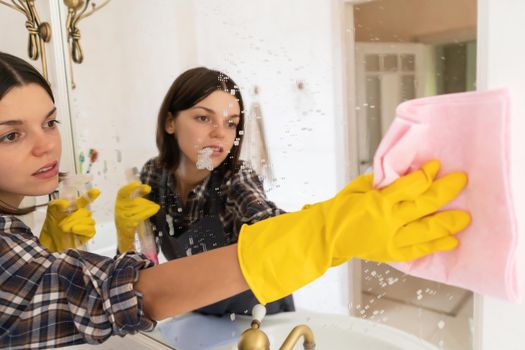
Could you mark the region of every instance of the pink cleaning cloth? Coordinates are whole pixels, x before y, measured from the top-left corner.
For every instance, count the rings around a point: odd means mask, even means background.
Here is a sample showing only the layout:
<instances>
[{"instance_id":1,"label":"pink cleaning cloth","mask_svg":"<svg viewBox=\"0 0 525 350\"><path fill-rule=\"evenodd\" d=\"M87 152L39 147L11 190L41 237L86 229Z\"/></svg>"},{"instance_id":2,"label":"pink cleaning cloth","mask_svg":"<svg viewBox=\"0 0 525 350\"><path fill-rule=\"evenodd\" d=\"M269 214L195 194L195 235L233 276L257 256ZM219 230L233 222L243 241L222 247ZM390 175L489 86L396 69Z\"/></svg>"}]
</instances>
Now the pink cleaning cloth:
<instances>
[{"instance_id":1,"label":"pink cleaning cloth","mask_svg":"<svg viewBox=\"0 0 525 350\"><path fill-rule=\"evenodd\" d=\"M518 302L520 298L517 281L516 254L518 234L510 184L510 125L509 95L506 90L486 91L449 94L406 101L397 107L396 118L380 144L374 158L374 185L380 188L386 186L401 176L420 167L427 161L436 159L441 161L440 175L455 171L465 171L469 178L467 187L457 198L442 209L465 209L471 213L472 223L467 229L457 234L460 244L454 251L440 252L406 263L395 263L390 265L408 274L468 289L481 294Z\"/></svg>"}]
</instances>

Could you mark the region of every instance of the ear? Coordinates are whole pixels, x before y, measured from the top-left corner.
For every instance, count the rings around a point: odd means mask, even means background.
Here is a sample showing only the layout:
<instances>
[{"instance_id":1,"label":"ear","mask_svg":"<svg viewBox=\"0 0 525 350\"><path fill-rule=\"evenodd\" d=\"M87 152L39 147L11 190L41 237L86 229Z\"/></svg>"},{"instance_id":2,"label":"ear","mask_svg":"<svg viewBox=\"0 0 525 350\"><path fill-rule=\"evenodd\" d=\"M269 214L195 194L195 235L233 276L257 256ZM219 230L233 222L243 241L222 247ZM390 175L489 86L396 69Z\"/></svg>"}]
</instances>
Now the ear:
<instances>
[{"instance_id":1,"label":"ear","mask_svg":"<svg viewBox=\"0 0 525 350\"><path fill-rule=\"evenodd\" d=\"M175 126L175 119L170 111L169 113L168 111L168 117L166 118L165 127L165 131L169 134L174 134L176 129Z\"/></svg>"}]
</instances>

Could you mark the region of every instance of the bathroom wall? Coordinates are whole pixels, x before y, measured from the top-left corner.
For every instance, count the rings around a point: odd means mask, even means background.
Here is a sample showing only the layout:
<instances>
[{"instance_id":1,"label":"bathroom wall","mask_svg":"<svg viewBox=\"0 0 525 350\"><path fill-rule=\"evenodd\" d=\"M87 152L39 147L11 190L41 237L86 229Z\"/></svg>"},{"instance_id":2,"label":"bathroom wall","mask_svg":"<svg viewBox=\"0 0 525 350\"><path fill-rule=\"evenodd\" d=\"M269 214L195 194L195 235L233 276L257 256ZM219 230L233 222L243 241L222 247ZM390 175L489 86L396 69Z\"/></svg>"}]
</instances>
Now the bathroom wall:
<instances>
[{"instance_id":1,"label":"bathroom wall","mask_svg":"<svg viewBox=\"0 0 525 350\"><path fill-rule=\"evenodd\" d=\"M1 5L0 10L0 17L2 28L10 28L10 30L0 30L0 50L9 50L11 54L23 57L27 57L27 41L22 38L29 38L24 24L25 20L25 16L22 14L14 10ZM33 63L39 70L41 67L40 61Z\"/></svg>"},{"instance_id":2,"label":"bathroom wall","mask_svg":"<svg viewBox=\"0 0 525 350\"><path fill-rule=\"evenodd\" d=\"M508 87L511 95L512 108L511 143L512 151L510 155L512 167L512 185L518 220L519 243L518 254L519 281L522 292L525 287L525 184L525 147L523 135L525 134L525 98L525 59L525 49L522 44L524 31L523 16L525 12L525 2L518 0L479 0L478 66L479 88L489 88ZM523 302L517 305L486 297L478 297L475 304L475 350L507 349L512 350L523 349L523 320L525 316L525 306Z\"/></svg>"}]
</instances>

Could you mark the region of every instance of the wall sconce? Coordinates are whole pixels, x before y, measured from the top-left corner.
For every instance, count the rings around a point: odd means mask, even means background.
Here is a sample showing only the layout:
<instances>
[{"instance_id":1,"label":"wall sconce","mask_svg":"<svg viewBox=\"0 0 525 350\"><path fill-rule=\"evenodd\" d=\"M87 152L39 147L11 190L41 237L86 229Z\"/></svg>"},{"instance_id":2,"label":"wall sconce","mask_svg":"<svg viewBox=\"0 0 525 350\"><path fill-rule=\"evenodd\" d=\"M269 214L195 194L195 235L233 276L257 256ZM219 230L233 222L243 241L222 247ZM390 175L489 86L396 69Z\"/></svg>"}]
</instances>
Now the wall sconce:
<instances>
[{"instance_id":1,"label":"wall sconce","mask_svg":"<svg viewBox=\"0 0 525 350\"><path fill-rule=\"evenodd\" d=\"M79 64L83 62L83 53L80 44L80 32L77 25L80 20L91 15L105 6L111 1L107 0L98 5L94 1L88 0L63 0L68 9L68 15L66 21L66 27L68 35L68 42L70 45L71 57L74 62ZM87 9L91 6L91 9Z\"/></svg>"},{"instance_id":2,"label":"wall sconce","mask_svg":"<svg viewBox=\"0 0 525 350\"><path fill-rule=\"evenodd\" d=\"M44 78L49 81L48 76L47 63L45 51L45 44L51 40L51 25L47 22L41 22L38 16L35 6L35 0L4 0L0 0L0 3L24 14L27 19L25 25L29 33L28 54L31 59L36 60L40 57L42 62L42 69ZM83 62L83 53L80 44L80 31L78 28L78 24L81 19L88 17L108 4L112 0L104 0L97 3L93 0L62 0L68 9L68 15L66 21L67 38L70 63L70 68L72 88L75 88L72 69L72 62L79 64Z\"/></svg>"},{"instance_id":3,"label":"wall sconce","mask_svg":"<svg viewBox=\"0 0 525 350\"><path fill-rule=\"evenodd\" d=\"M109 0L105 0L99 5L93 1L89 0L63 0L68 9L68 13L66 21L67 39L69 51L71 84L73 90L76 86L74 80L72 68L72 62L79 64L82 63L84 58L82 49L80 45L80 31L78 27L79 21L91 15L105 6L111 1Z\"/></svg>"},{"instance_id":4,"label":"wall sconce","mask_svg":"<svg viewBox=\"0 0 525 350\"><path fill-rule=\"evenodd\" d=\"M48 81L47 63L45 51L45 43L49 42L51 38L51 27L49 23L40 21L34 4L34 0L11 0L12 3L2 0L0 0L0 4L3 4L24 14L27 19L25 25L29 33L28 50L28 54L31 59L36 60L41 57L43 76Z\"/></svg>"}]
</instances>

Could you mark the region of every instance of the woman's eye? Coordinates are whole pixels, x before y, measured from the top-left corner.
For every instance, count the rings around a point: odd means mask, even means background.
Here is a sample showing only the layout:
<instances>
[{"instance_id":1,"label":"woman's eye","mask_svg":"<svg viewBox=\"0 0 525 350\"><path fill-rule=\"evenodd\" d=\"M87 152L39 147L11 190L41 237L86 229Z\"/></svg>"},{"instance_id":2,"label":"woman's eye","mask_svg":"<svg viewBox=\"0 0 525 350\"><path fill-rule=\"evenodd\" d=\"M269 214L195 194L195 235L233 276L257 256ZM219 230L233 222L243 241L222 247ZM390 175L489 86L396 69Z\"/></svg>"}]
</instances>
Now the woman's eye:
<instances>
[{"instance_id":1,"label":"woman's eye","mask_svg":"<svg viewBox=\"0 0 525 350\"><path fill-rule=\"evenodd\" d=\"M197 116L196 118L198 121L205 122L209 121L209 118L206 116Z\"/></svg>"},{"instance_id":2,"label":"woman's eye","mask_svg":"<svg viewBox=\"0 0 525 350\"><path fill-rule=\"evenodd\" d=\"M228 121L227 123L227 127L230 128L235 128L237 127L237 123L236 123L233 121Z\"/></svg>"},{"instance_id":3,"label":"woman's eye","mask_svg":"<svg viewBox=\"0 0 525 350\"><path fill-rule=\"evenodd\" d=\"M19 136L20 136L18 132L12 132L0 137L0 142L3 143L12 143L18 140Z\"/></svg>"},{"instance_id":4,"label":"woman's eye","mask_svg":"<svg viewBox=\"0 0 525 350\"><path fill-rule=\"evenodd\" d=\"M52 119L54 120L50 120L45 123L45 127L48 128L53 128L57 127L60 123L58 120Z\"/></svg>"}]
</instances>

